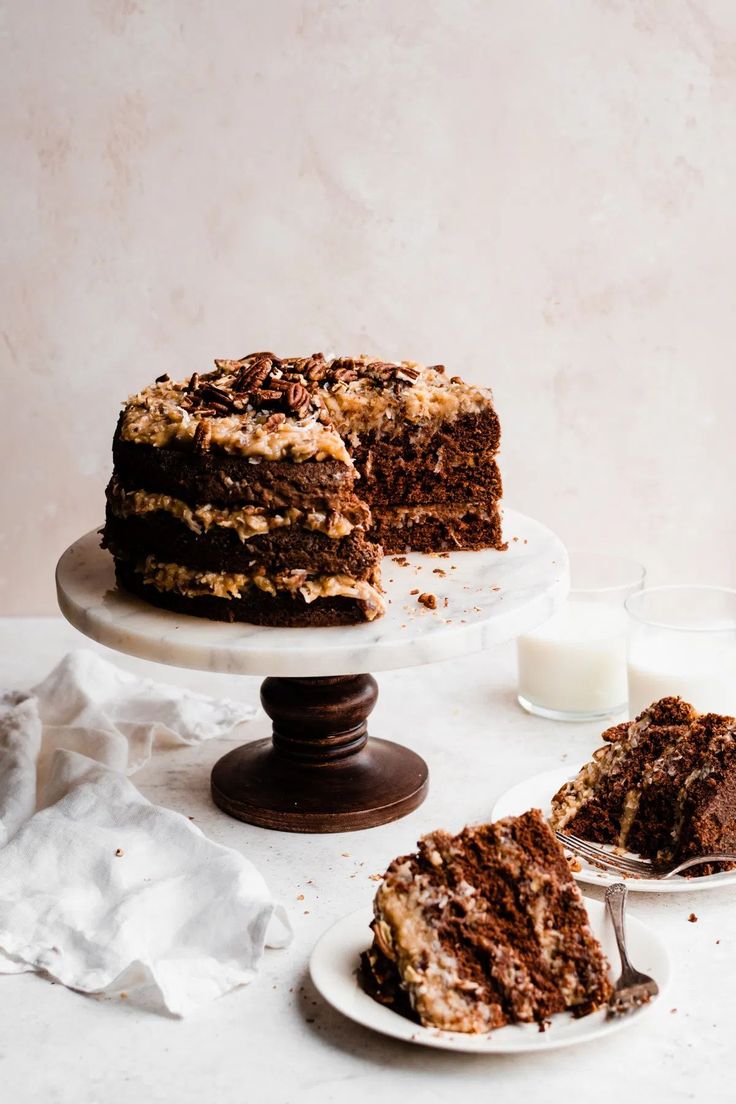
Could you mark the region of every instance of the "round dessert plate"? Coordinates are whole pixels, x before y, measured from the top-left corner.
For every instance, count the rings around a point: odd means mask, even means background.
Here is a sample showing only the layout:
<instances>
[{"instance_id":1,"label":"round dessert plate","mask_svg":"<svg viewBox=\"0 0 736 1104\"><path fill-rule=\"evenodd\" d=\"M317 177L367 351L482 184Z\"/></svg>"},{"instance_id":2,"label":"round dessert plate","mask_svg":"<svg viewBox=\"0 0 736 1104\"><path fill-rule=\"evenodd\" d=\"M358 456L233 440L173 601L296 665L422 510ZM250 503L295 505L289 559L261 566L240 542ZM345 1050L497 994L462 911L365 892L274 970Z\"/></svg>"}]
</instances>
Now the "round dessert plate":
<instances>
[{"instance_id":1,"label":"round dessert plate","mask_svg":"<svg viewBox=\"0 0 736 1104\"><path fill-rule=\"evenodd\" d=\"M503 522L508 551L487 550L430 555L416 553L384 558L381 569L387 602L385 615L375 621L347 627L284 628L224 623L160 610L116 587L112 556L100 547L98 531L91 531L68 548L57 565L57 594L62 613L80 632L116 650L176 666L233 673L308 677L346 675L420 665L467 654L522 635L547 619L563 603L569 587L567 552L558 537L543 525L513 510L505 510ZM417 601L420 594L433 594L437 608L431 609Z\"/></svg>"},{"instance_id":2,"label":"round dessert plate","mask_svg":"<svg viewBox=\"0 0 736 1104\"><path fill-rule=\"evenodd\" d=\"M678 875L666 880L649 878L627 877L600 869L588 863L582 858L578 858L582 869L573 872L575 879L582 883L604 887L623 881L631 892L666 893L689 893L720 888L736 884L736 871L731 871L689 878ZM539 808L547 819L551 814L551 799L562 785L576 776L579 768L572 770L567 766L540 773L525 780L506 791L497 801L491 813L492 820L519 814L533 808Z\"/></svg>"},{"instance_id":3,"label":"round dessert plate","mask_svg":"<svg viewBox=\"0 0 736 1104\"><path fill-rule=\"evenodd\" d=\"M379 1033L414 1044L453 1051L477 1054L502 1054L526 1052L542 1052L595 1040L639 1022L660 1000L669 977L669 963L663 943L651 929L630 915L626 917L627 942L631 959L637 968L655 978L659 987L659 996L629 1015L608 1020L604 1009L576 1020L569 1012L554 1015L546 1031L540 1031L536 1024L512 1024L483 1035L474 1035L421 1026L376 1001L361 989L357 975L360 956L370 943L371 908L363 908L339 921L322 936L313 950L310 962L310 973L315 986L325 1000L346 1017ZM585 900L592 930L612 966L612 981L620 974L619 959L612 927L601 902Z\"/></svg>"}]
</instances>

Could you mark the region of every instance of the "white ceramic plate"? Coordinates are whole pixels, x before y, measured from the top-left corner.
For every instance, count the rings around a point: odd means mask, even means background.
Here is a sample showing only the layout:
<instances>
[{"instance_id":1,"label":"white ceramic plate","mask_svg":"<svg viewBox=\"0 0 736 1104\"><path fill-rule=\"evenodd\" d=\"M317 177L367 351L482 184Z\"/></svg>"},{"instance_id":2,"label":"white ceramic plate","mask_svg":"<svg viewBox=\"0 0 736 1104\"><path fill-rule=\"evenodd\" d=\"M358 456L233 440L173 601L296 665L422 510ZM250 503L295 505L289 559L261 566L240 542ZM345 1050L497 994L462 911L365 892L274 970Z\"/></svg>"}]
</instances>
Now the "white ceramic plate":
<instances>
[{"instance_id":1,"label":"white ceramic plate","mask_svg":"<svg viewBox=\"0 0 736 1104\"><path fill-rule=\"evenodd\" d=\"M604 887L624 880L630 891L661 893L692 892L716 889L736 884L736 871L731 871L691 878L686 878L679 875L665 881L655 879L624 877L618 874L604 871L579 858L581 870L574 872L574 877L580 882ZM497 801L491 814L491 821L512 815L518 815L532 808L539 808L545 817L551 816L551 798L565 782L575 777L579 770L565 767L548 771L529 778L506 791Z\"/></svg>"},{"instance_id":2,"label":"white ceramic plate","mask_svg":"<svg viewBox=\"0 0 736 1104\"><path fill-rule=\"evenodd\" d=\"M639 1022L660 1000L669 977L669 963L663 943L653 931L633 917L627 915L626 928L630 956L636 967L655 978L660 988L659 996L629 1016L608 1020L604 1009L577 1020L567 1013L555 1015L548 1029L541 1033L535 1024L509 1025L485 1035L472 1035L422 1027L375 1001L362 990L356 978L360 955L370 944L371 908L364 908L341 919L321 937L313 951L310 962L310 973L315 986L325 1000L349 1019L387 1036L420 1045L460 1052L490 1054L544 1051L578 1044L600 1038ZM586 900L592 929L612 965L612 979L619 974L619 960L612 928L602 903Z\"/></svg>"}]
</instances>

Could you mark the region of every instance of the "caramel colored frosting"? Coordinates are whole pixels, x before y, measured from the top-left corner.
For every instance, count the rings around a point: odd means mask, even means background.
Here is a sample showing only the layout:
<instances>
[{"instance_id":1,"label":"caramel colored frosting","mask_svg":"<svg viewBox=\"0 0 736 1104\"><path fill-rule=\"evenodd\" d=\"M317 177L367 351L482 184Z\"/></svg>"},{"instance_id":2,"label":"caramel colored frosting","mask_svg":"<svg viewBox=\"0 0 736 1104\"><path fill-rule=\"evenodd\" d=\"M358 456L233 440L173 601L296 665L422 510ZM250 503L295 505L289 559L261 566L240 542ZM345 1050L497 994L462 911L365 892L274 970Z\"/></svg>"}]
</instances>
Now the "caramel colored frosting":
<instances>
[{"instance_id":1,"label":"caramel colored frosting","mask_svg":"<svg viewBox=\"0 0 736 1104\"><path fill-rule=\"evenodd\" d=\"M490 520L494 517L495 503L488 505L481 503L464 503L448 504L441 503L404 506L374 505L372 509L373 515L386 523L411 525L428 519L445 521L464 518L468 513L482 520Z\"/></svg>"},{"instance_id":2,"label":"caramel colored frosting","mask_svg":"<svg viewBox=\"0 0 736 1104\"><path fill-rule=\"evenodd\" d=\"M465 413L476 413L492 405L491 391L469 385L456 376L448 377L442 365L423 367L412 362L383 362L364 357L327 359L320 353L307 358L279 358L271 353L258 353L236 360L217 360L212 372L176 383L165 376L128 400L120 429L122 439L162 447L219 451L255 459L301 461L334 459L352 465L344 439L356 442L363 433L371 431L387 437L399 431L407 421L418 426L455 419Z\"/></svg>"},{"instance_id":3,"label":"caramel colored frosting","mask_svg":"<svg viewBox=\"0 0 736 1104\"><path fill-rule=\"evenodd\" d=\"M124 489L117 480L113 479L108 490L108 500L115 515L121 517L140 516L159 511L165 512L179 519L195 533L207 532L212 526L234 529L242 541L284 527L294 526L322 533L333 539L345 538L357 525L366 524L370 516L367 509L356 508L354 512L330 512L292 507L272 510L249 504L238 507L227 507L208 504L191 507L184 501L168 495L140 490L129 491Z\"/></svg>"},{"instance_id":4,"label":"caramel colored frosting","mask_svg":"<svg viewBox=\"0 0 736 1104\"><path fill-rule=\"evenodd\" d=\"M421 425L443 421L452 421L462 414L478 412L492 403L490 391L465 383L456 376L451 379L434 367L426 367L405 362L396 369L412 368L418 372L418 377L408 385L402 386L400 375L398 386L385 386L370 377L362 377L342 388L327 389L323 397L325 404L338 431L347 436L373 431L387 437L401 430L405 422Z\"/></svg>"},{"instance_id":5,"label":"caramel colored frosting","mask_svg":"<svg viewBox=\"0 0 736 1104\"><path fill-rule=\"evenodd\" d=\"M361 602L369 621L383 613L384 605L374 581L358 580L346 574L314 575L305 570L295 570L270 574L259 567L251 573L200 571L178 564L162 562L149 555L144 562L135 569L143 575L145 582L162 591L173 591L189 597L212 596L228 599L239 598L253 586L275 597L279 592L299 593L308 604L319 598L339 596L353 598Z\"/></svg>"},{"instance_id":6,"label":"caramel colored frosting","mask_svg":"<svg viewBox=\"0 0 736 1104\"><path fill-rule=\"evenodd\" d=\"M130 398L124 412L121 434L122 439L164 448L194 449L198 426L202 424L206 429L210 450L270 461L287 460L294 461L336 459L351 466L351 461L341 437L332 426L322 424L313 410L302 418L291 418L276 426L270 426L270 413L252 409L225 415L206 415L182 406L186 382L176 384L166 380L147 388Z\"/></svg>"}]
</instances>

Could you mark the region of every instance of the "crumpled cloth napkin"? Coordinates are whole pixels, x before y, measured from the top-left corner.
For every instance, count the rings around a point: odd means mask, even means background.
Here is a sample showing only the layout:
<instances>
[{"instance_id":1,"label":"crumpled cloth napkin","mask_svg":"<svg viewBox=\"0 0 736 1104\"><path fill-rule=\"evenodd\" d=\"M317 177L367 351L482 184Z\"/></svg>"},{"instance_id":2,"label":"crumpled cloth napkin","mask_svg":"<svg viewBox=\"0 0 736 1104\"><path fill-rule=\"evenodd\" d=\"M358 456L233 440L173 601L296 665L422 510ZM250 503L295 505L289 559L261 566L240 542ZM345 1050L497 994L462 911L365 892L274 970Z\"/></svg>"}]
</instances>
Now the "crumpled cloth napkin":
<instances>
[{"instance_id":1,"label":"crumpled cloth napkin","mask_svg":"<svg viewBox=\"0 0 736 1104\"><path fill-rule=\"evenodd\" d=\"M154 744L193 743L225 734L256 712L251 706L229 700L219 700L129 675L94 653L84 650L69 653L44 681L27 693L12 691L0 696L0 974L36 970L84 993L145 993L148 1004L181 1016L252 978L265 945L283 946L291 939L287 920L254 865L237 852L209 841L185 816L149 803L127 777L148 761Z\"/></svg>"}]
</instances>

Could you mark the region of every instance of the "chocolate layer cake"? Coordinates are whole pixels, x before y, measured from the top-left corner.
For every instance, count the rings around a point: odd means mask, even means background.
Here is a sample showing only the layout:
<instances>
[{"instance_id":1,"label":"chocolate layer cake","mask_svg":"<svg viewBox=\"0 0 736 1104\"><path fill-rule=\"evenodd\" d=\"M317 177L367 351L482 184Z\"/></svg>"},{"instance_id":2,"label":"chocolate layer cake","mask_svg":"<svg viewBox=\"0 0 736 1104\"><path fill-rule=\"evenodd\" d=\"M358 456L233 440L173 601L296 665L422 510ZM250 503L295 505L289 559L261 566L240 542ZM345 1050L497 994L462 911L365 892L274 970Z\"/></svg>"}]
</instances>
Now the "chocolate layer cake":
<instances>
[{"instance_id":1,"label":"chocolate layer cake","mask_svg":"<svg viewBox=\"0 0 736 1104\"><path fill-rule=\"evenodd\" d=\"M215 370L176 383L166 375L127 401L113 443L114 473L108 488L103 544L113 552L119 584L162 607L217 619L278 625L347 624L381 615L380 561L383 552L503 548L499 507L501 480L495 460L501 431L489 392L445 375L444 368L356 359L280 358L265 351L237 360L215 360Z\"/></svg>"},{"instance_id":2,"label":"chocolate layer cake","mask_svg":"<svg viewBox=\"0 0 736 1104\"><path fill-rule=\"evenodd\" d=\"M467 828L454 837L440 830L421 839L417 852L395 860L388 869L374 901L373 944L363 956L361 974L365 987L375 998L427 1026L478 1034L515 1022L535 1022L543 1026L552 1014L568 1010L579 1017L606 1003L611 991L607 963L589 925L586 910L563 852L538 809L488 825Z\"/></svg>"},{"instance_id":3,"label":"chocolate layer cake","mask_svg":"<svg viewBox=\"0 0 736 1104\"><path fill-rule=\"evenodd\" d=\"M603 733L604 744L573 780L561 788L552 800L552 827L596 842L612 844L662 863L710 852L736 850L736 719L714 714L699 715L692 706L675 697L666 697L650 706L632 722L618 725ZM700 876L736 866L731 863L699 865L684 873L688 876Z\"/></svg>"}]
</instances>

